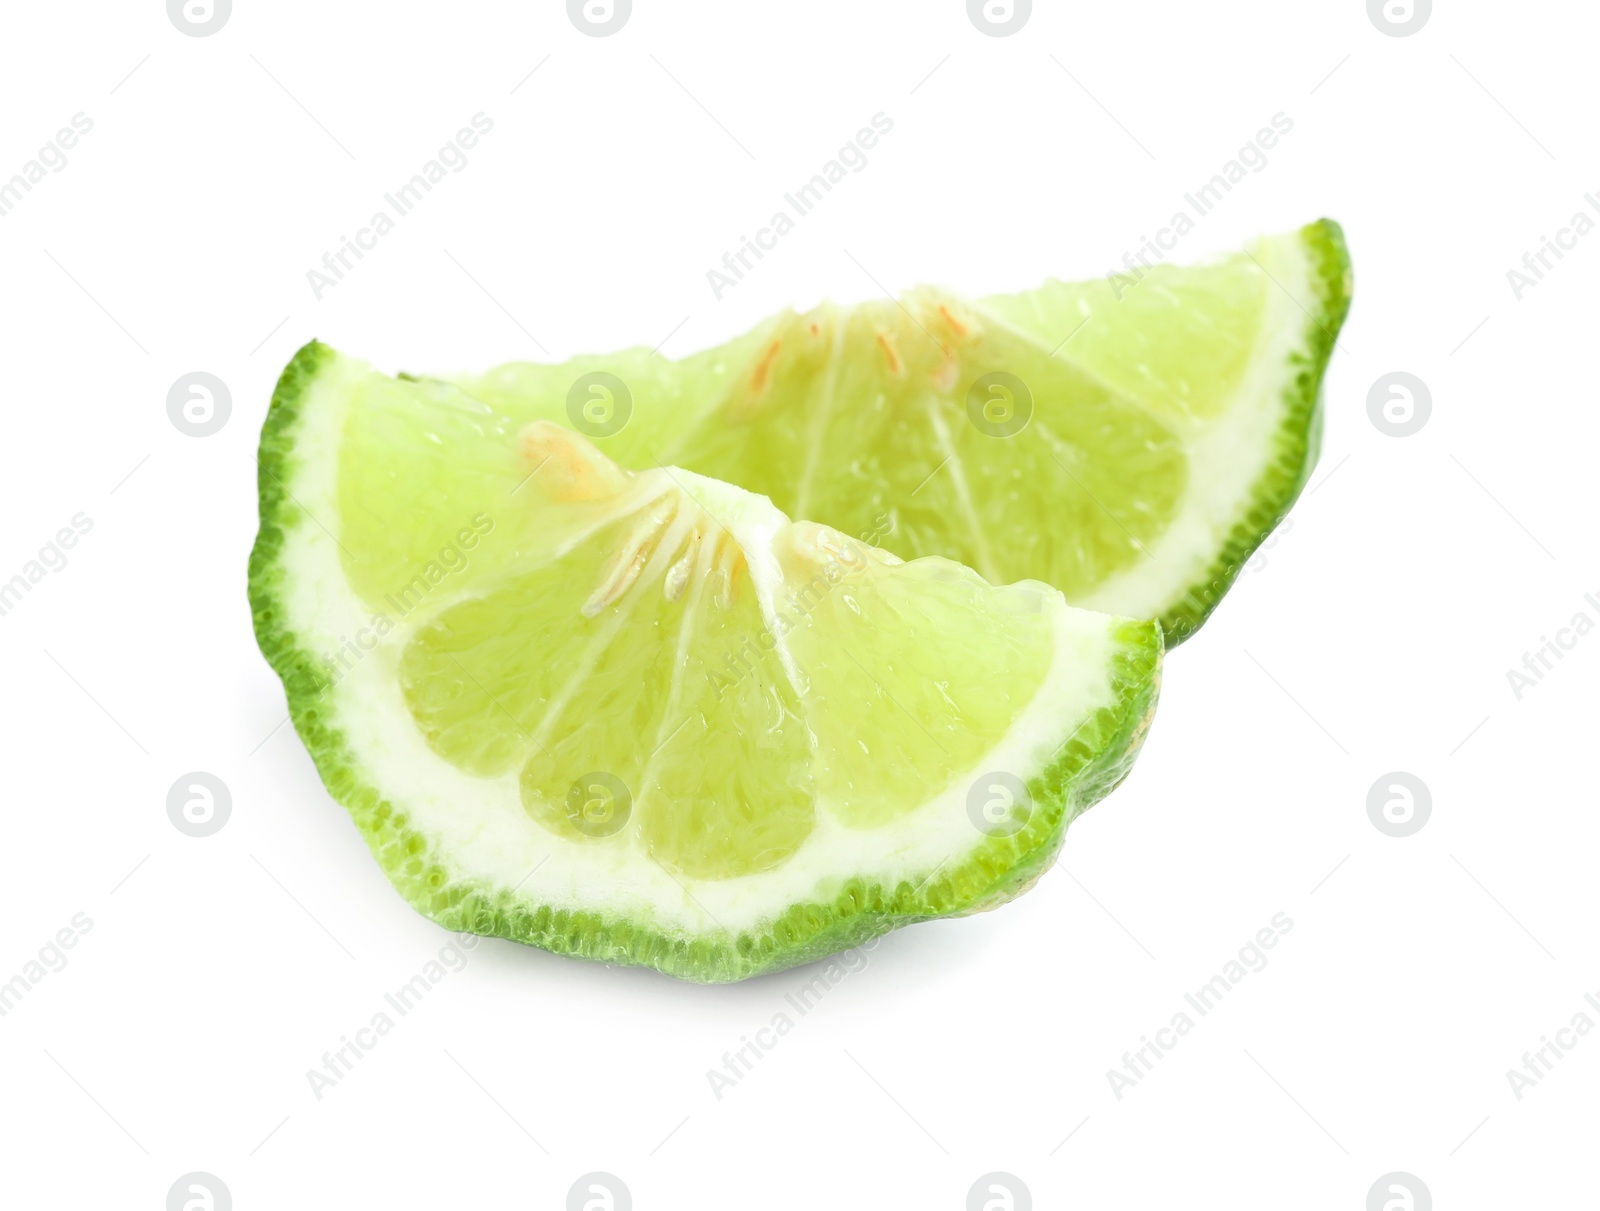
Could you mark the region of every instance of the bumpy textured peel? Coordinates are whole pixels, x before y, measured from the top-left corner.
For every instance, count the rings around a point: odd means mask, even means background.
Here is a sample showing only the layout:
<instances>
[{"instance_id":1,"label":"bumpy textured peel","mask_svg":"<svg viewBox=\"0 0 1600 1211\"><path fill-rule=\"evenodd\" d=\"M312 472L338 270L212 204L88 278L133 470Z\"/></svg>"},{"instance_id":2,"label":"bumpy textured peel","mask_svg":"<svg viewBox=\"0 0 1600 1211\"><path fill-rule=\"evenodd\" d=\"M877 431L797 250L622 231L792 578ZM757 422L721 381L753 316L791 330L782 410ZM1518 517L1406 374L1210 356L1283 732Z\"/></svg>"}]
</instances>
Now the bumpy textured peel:
<instances>
[{"instance_id":1,"label":"bumpy textured peel","mask_svg":"<svg viewBox=\"0 0 1600 1211\"><path fill-rule=\"evenodd\" d=\"M1127 774L1148 726L1158 692L1161 639L1158 625L1130 622L1116 623L1107 703L1086 718L1062 723L1062 744L1048 763L1025 777L1035 807L1024 829L1009 836L980 836L960 859L921 877L885 884L844 872L828 894L802 898L754 926L736 932L666 926L642 916L541 905L531 891L462 876L434 838L421 831L406 806L406 787L386 785L382 763L364 760L355 752L337 713L323 693L327 683L314 651L291 616L286 549L303 529L319 524L305 514L294 487L308 455L297 446L309 389L338 358L329 348L313 342L300 351L283 372L264 426L259 457L261 528L250 560L250 597L259 645L285 685L292 719L331 794L347 808L385 872L417 911L452 929L497 936L588 959L652 967L680 978L708 982L735 980L812 960L913 922L989 909L1021 893L1048 867L1071 820L1113 788Z\"/></svg>"}]
</instances>

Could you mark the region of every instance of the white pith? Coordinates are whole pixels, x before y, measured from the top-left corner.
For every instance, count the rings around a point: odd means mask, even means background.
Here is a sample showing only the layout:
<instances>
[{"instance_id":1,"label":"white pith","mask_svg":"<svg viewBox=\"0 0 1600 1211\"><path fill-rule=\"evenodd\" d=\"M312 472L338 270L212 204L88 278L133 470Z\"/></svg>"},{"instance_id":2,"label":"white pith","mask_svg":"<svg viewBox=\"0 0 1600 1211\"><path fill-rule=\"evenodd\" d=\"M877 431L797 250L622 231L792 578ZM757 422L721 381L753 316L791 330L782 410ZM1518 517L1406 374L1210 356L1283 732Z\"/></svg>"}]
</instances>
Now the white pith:
<instances>
[{"instance_id":1,"label":"white pith","mask_svg":"<svg viewBox=\"0 0 1600 1211\"><path fill-rule=\"evenodd\" d=\"M432 843L432 855L453 878L509 891L530 906L607 913L675 935L717 935L757 930L796 903L832 900L845 881L856 877L892 888L905 879L915 887L942 869L949 869L986 840L967 815L967 790L977 775L999 769L1028 780L1047 764L1083 721L1112 701L1113 619L1071 608L1054 589L1031 583L1012 590L1039 593L1052 617L1055 643L1041 688L1003 740L930 802L875 830L847 829L819 802L815 829L787 862L765 873L724 880L697 880L668 873L630 841L629 830L601 841L566 840L534 822L523 805L517 771L489 779L467 774L434 753L418 728L401 690L399 660L411 635L448 602L391 622L392 630L325 694L321 709L344 735L356 770ZM366 366L332 357L305 390L293 432L288 491L302 510L284 523L281 593L285 627L308 652L333 653L372 621L371 611L346 583L338 542L337 468L347 398ZM772 539L789 520L765 498L676 468L638 475L637 492L665 491L667 479L731 530L743 550L764 616L772 623L781 579ZM780 656L793 671L789 653L780 646Z\"/></svg>"},{"instance_id":2,"label":"white pith","mask_svg":"<svg viewBox=\"0 0 1600 1211\"><path fill-rule=\"evenodd\" d=\"M1104 581L1077 603L1084 608L1139 618L1160 616L1205 578L1232 530L1251 509L1254 489L1274 455L1277 432L1290 405L1284 394L1286 382L1294 373L1290 356L1304 351L1307 317L1319 309L1312 268L1302 239L1291 237L1258 243L1256 256L1269 275L1262 319L1249 365L1229 406L1214 417L1177 425L1187 447L1189 470L1185 491L1168 525L1137 562Z\"/></svg>"}]
</instances>

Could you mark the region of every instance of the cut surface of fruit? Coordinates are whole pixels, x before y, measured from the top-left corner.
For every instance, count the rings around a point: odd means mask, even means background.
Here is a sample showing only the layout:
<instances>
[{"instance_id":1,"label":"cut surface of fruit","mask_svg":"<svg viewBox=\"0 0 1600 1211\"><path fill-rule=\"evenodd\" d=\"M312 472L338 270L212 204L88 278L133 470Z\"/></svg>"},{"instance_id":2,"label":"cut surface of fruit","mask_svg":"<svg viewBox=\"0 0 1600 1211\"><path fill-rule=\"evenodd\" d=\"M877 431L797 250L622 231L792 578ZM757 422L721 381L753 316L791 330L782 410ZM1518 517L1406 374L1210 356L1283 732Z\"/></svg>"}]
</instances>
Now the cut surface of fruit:
<instances>
[{"instance_id":1,"label":"cut surface of fruit","mask_svg":"<svg viewBox=\"0 0 1600 1211\"><path fill-rule=\"evenodd\" d=\"M264 429L260 458L262 527L251 562L251 600L261 647L285 683L293 719L330 790L349 810L391 879L418 910L447 926L708 982L735 979L814 959L910 922L990 908L1025 890L1053 858L1068 822L1126 776L1154 709L1161 652L1160 626L1071 608L1056 589L1031 581L998 588L946 558L903 560L822 524L790 520L766 498L678 467L625 471L580 434L544 420L514 417L443 382L390 379L313 342L285 370Z\"/></svg>"},{"instance_id":2,"label":"cut surface of fruit","mask_svg":"<svg viewBox=\"0 0 1600 1211\"><path fill-rule=\"evenodd\" d=\"M790 516L811 518L910 558L937 554L965 563L996 584L1035 578L1059 587L1073 604L1126 616L1161 619L1170 645L1202 624L1255 548L1286 514L1314 465L1320 434L1319 385L1351 297L1350 265L1339 226L1325 220L1204 265L1143 267L1084 284L1053 282L1033 291L972 301L924 287L899 300L782 314L727 344L672 363L643 348L556 365L517 363L454 381L513 425L539 417L578 429L625 467L677 465L763 493Z\"/></svg>"}]
</instances>

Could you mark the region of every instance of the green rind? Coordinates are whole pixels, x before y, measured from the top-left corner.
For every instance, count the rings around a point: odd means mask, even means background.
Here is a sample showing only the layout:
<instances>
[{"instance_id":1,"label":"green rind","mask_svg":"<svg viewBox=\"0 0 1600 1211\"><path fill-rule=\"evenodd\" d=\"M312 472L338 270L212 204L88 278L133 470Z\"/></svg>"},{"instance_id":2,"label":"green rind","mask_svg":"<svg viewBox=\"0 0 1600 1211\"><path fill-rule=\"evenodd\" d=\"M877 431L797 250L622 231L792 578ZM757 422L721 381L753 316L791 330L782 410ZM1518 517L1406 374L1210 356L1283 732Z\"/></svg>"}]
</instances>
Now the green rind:
<instances>
[{"instance_id":1,"label":"green rind","mask_svg":"<svg viewBox=\"0 0 1600 1211\"><path fill-rule=\"evenodd\" d=\"M1308 313L1300 345L1289 358L1282 393L1285 409L1273 441L1271 460L1252 489L1247 513L1235 524L1203 577L1159 616L1170 649L1182 643L1204 623L1238 577L1249 558L1287 515L1307 482L1320 452L1323 417L1321 384L1339 332L1349 310L1353 286L1352 267L1341 226L1329 218L1302 227L1299 234L1311 266L1318 302Z\"/></svg>"},{"instance_id":2,"label":"green rind","mask_svg":"<svg viewBox=\"0 0 1600 1211\"><path fill-rule=\"evenodd\" d=\"M314 656L285 624L281 557L287 529L302 512L286 486L294 478L295 428L307 387L335 354L315 340L295 354L277 384L261 437L258 474L260 528L249 564L249 594L258 644L284 685L292 720L330 794L347 809L388 878L417 912L453 930L510 939L561 954L603 962L650 967L680 979L706 983L733 981L817 960L905 925L992 908L1018 895L1042 874L1060 847L1068 823L1119 784L1133 763L1155 707L1163 648L1158 623L1119 623L1113 671L1115 700L1082 724L1048 766L1027 783L1034 807L1023 829L1008 837L987 837L960 864L921 888L903 882L892 888L854 878L830 901L795 904L763 931L708 941L599 913L530 908L505 892L451 876L436 849L366 777L321 695L325 683Z\"/></svg>"}]
</instances>

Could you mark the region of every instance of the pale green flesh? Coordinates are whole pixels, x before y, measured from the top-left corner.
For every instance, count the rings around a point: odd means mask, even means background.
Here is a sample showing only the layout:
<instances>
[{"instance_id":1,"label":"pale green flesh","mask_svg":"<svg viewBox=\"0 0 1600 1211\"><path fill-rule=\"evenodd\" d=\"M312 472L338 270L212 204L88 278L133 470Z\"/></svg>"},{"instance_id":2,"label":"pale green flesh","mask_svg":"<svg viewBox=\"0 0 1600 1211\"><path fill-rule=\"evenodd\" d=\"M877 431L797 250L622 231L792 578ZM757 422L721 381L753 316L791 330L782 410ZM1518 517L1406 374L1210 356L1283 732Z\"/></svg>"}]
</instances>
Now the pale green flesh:
<instances>
[{"instance_id":1,"label":"pale green flesh","mask_svg":"<svg viewBox=\"0 0 1600 1211\"><path fill-rule=\"evenodd\" d=\"M1081 592L1138 558L1139 543L1153 538L1172 509L1187 476L1182 450L1169 427L1029 337L981 321L963 306L931 295L908 301L912 316L890 302L783 317L759 336L681 363L681 383L628 376L626 365L617 371L632 395L633 418L617 437L596 439L601 448L641 467L669 463L752 487L797 517L810 510L853 537L885 543L905 558L936 554L968 564L991 579L1015 580L1006 570L1026 565L1051 569L1053 583L1068 593ZM512 419L539 415L569 423L565 399L574 377L571 367L516 366L463 385ZM1037 409L1025 429L1011 437L990 437L970 424L965 398L975 379L993 369L1009 371L1027 383ZM1130 474L1148 489L1135 498L1119 487ZM690 404L665 404L662 397L679 393ZM1049 409L1055 400L1071 400L1071 408ZM736 353L746 359L730 375Z\"/></svg>"},{"instance_id":2,"label":"pale green flesh","mask_svg":"<svg viewBox=\"0 0 1600 1211\"><path fill-rule=\"evenodd\" d=\"M404 582L418 556L395 550L402 534L419 535L430 563L442 534L416 517L417 501L444 502L498 525L456 571L444 594L461 600L432 610L402 651L398 677L412 714L433 751L468 774L489 778L516 769L531 820L577 843L637 847L676 874L715 879L752 874L784 862L813 831L819 809L850 828L880 825L934 797L994 746L1037 692L1053 646L1045 598L1037 588L992 589L964 568L883 562L869 548L828 532L782 527L772 551L746 553L715 515L746 508L744 493L698 482L687 488L658 471L648 492L613 470L600 472L618 481L594 499L569 500L561 460L587 457L581 439L566 447L526 441L439 384L404 385L372 375L351 395L340 457L341 535L346 572L376 611L387 605L377 586ZM636 819L618 834L593 839L571 815L571 788L598 771L622 781ZM775 556L781 579L763 594L753 580L749 560ZM615 597L591 608L599 587L631 577Z\"/></svg>"},{"instance_id":3,"label":"pale green flesh","mask_svg":"<svg viewBox=\"0 0 1600 1211\"><path fill-rule=\"evenodd\" d=\"M1040 692L1067 607L1043 585L992 588L967 569L942 560L906 563L823 527L791 524L761 498L678 471L624 473L580 437L540 422L520 427L446 385L364 375L348 393L338 465L340 561L350 584L374 611L419 599L396 672L410 714L432 751L468 776L488 779L514 772L529 821L575 845L633 851L679 876L725 880L773 869L790 859L820 823L867 830L891 823L945 792L1011 731ZM612 778L621 783L630 818L619 831L596 837L582 810ZM456 557L440 555L463 541L467 518L475 546ZM424 569L449 564L436 589ZM1104 630L1103 618L1081 615L1086 631Z\"/></svg>"},{"instance_id":4,"label":"pale green flesh","mask_svg":"<svg viewBox=\"0 0 1600 1211\"><path fill-rule=\"evenodd\" d=\"M602 369L622 381L632 410L626 426L595 441L628 467L675 464L761 492L791 516L813 518L909 558L934 553L962 562L997 583L1036 578L1060 588L1071 602L1123 615L1158 618L1181 638L1201 622L1247 555L1288 507L1314 454L1314 402L1324 362L1348 301L1348 266L1336 226L1324 222L1201 267L1157 269L971 302L925 288L901 300L783 315L727 344L673 363L640 349L548 367L520 362L456 381L512 424L536 417L572 425L567 399L581 376ZM982 380L999 370L1022 380L1033 409L1021 431L998 437L973 423L971 403L988 397Z\"/></svg>"}]
</instances>

